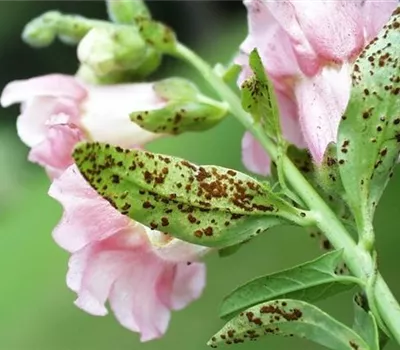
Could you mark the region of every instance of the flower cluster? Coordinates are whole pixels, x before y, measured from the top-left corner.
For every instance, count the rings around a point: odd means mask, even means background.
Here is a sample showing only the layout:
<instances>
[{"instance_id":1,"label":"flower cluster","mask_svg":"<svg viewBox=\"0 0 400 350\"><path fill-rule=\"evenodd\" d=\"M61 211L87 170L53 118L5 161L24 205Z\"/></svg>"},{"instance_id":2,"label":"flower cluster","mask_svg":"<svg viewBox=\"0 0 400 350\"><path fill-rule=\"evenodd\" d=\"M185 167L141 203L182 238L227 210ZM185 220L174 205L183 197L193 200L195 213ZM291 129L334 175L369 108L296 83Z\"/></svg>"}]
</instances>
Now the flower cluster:
<instances>
[{"instance_id":1,"label":"flower cluster","mask_svg":"<svg viewBox=\"0 0 400 350\"><path fill-rule=\"evenodd\" d=\"M398 4L397 0L315 1L286 1L244 0L248 12L249 34L241 46L236 62L243 67L241 81L249 75L248 56L252 49L257 48L267 71L274 84L279 106L283 133L287 140L300 147L307 147L316 162L321 163L327 145L336 140L337 132L340 119L347 106L350 97L352 64L364 48L378 33L388 20ZM264 150L250 134L246 133L242 141L243 161L249 170L264 175L269 173L270 160Z\"/></svg>"},{"instance_id":2,"label":"flower cluster","mask_svg":"<svg viewBox=\"0 0 400 350\"><path fill-rule=\"evenodd\" d=\"M119 322L130 330L141 333L141 340L145 341L160 337L166 332L171 310L178 310L199 297L205 285L205 265L197 260L206 252L206 248L186 243L161 232L152 230L122 215L92 189L79 172L72 158L72 149L81 140L93 140L107 142L124 147L139 147L159 136L140 128L129 120L129 112L161 108L168 102L156 94L151 83L129 84L106 86L95 86L89 85L71 76L55 74L21 81L14 81L7 85L1 96L1 103L4 107L18 102L22 103L22 110L17 122L18 135L30 147L29 160L43 166L53 181L49 191L50 196L59 201L64 209L63 217L53 233L54 240L71 254L67 279L68 286L78 294L76 305L94 315L105 315L107 311L104 305L107 299Z\"/></svg>"}]
</instances>

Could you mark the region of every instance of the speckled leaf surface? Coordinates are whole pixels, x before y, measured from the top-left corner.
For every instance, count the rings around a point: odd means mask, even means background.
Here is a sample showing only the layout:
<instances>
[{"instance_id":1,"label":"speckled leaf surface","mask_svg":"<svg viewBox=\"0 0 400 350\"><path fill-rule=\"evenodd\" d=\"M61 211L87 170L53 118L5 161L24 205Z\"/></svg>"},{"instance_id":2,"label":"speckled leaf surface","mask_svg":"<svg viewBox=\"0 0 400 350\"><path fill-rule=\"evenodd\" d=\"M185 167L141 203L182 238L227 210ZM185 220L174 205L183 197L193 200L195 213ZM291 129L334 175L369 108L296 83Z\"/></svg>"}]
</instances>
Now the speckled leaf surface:
<instances>
[{"instance_id":1,"label":"speckled leaf surface","mask_svg":"<svg viewBox=\"0 0 400 350\"><path fill-rule=\"evenodd\" d=\"M353 328L369 345L371 350L380 350L379 341L379 334L377 324L374 316L371 311L366 311L361 304L361 296L357 295L354 302L354 321Z\"/></svg>"},{"instance_id":2,"label":"speckled leaf surface","mask_svg":"<svg viewBox=\"0 0 400 350\"><path fill-rule=\"evenodd\" d=\"M257 278L239 287L230 293L224 300L222 304L220 314L222 318L228 319L232 317L236 314L254 305L274 299L283 298L290 298L299 299L309 302L315 302L351 289L357 281L354 277L338 275L334 272L341 261L342 251L333 251L322 256L314 260L294 267L290 269Z\"/></svg>"},{"instance_id":3,"label":"speckled leaf surface","mask_svg":"<svg viewBox=\"0 0 400 350\"><path fill-rule=\"evenodd\" d=\"M149 45L153 47L157 50L163 53L173 53L176 51L177 41L176 36L172 29L160 22L155 21L145 17L139 17L135 18L136 24L142 37Z\"/></svg>"},{"instance_id":4,"label":"speckled leaf surface","mask_svg":"<svg viewBox=\"0 0 400 350\"><path fill-rule=\"evenodd\" d=\"M355 63L352 78L353 87L349 104L340 124L337 145L337 152L340 172L347 199L360 229L368 222L372 221L374 210L391 175L400 150L400 7L393 15L390 21L373 41L368 45Z\"/></svg>"},{"instance_id":5,"label":"speckled leaf surface","mask_svg":"<svg viewBox=\"0 0 400 350\"><path fill-rule=\"evenodd\" d=\"M135 112L130 115L131 120L146 130L157 133L172 134L176 135L185 132L202 131L207 130L217 125L223 119L226 114L227 110L223 109L211 104L201 102L195 101L179 101L171 102L163 108L154 110Z\"/></svg>"},{"instance_id":6,"label":"speckled leaf surface","mask_svg":"<svg viewBox=\"0 0 400 350\"><path fill-rule=\"evenodd\" d=\"M281 135L279 120L279 110L273 86L271 82L266 75L263 63L256 49L255 49L250 53L249 60L249 65L253 72L253 75L244 81L241 86L242 96L242 105L245 111L249 112L253 117L255 121L261 123L265 131L270 137L278 139Z\"/></svg>"},{"instance_id":7,"label":"speckled leaf surface","mask_svg":"<svg viewBox=\"0 0 400 350\"><path fill-rule=\"evenodd\" d=\"M296 336L307 339L334 350L371 350L363 339L352 330L345 325L336 320L318 308L303 301L287 299L281 299L260 304L246 310L226 324L221 330L212 337L208 343L212 347L217 347L223 344L236 344L251 340L255 340L263 336L269 335Z\"/></svg>"},{"instance_id":8,"label":"speckled leaf surface","mask_svg":"<svg viewBox=\"0 0 400 350\"><path fill-rule=\"evenodd\" d=\"M74 152L75 161L81 172L94 189L122 213L152 228L163 231L183 240L198 244L220 248L230 246L247 240L270 227L283 223L298 222L305 219L306 213L292 207L260 183L248 176L230 169L213 166L197 166L185 160L139 150L130 150L99 143L85 143L78 146Z\"/></svg>"}]
</instances>

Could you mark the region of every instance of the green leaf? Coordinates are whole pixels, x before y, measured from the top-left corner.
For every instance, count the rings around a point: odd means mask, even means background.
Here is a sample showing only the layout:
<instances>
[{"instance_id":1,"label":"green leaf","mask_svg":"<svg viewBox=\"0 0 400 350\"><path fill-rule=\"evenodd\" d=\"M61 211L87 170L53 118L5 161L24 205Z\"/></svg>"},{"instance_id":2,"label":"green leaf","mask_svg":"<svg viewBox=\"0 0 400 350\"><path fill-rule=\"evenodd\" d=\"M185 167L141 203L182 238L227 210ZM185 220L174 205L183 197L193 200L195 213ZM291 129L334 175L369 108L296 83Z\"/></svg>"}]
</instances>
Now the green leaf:
<instances>
[{"instance_id":1,"label":"green leaf","mask_svg":"<svg viewBox=\"0 0 400 350\"><path fill-rule=\"evenodd\" d=\"M242 105L245 111L249 112L253 117L256 122L260 122L266 132L269 136L277 139L281 139L281 134L279 120L279 110L273 86L271 82L266 75L264 67L256 48L250 53L249 60L249 64L253 72L252 76L243 82L242 87Z\"/></svg>"},{"instance_id":2,"label":"green leaf","mask_svg":"<svg viewBox=\"0 0 400 350\"><path fill-rule=\"evenodd\" d=\"M306 213L291 206L250 177L230 169L213 166L199 166L178 158L137 150L130 150L99 143L85 143L79 145L74 152L75 161L81 172L94 189L122 213L154 229L158 229L183 240L198 244L220 248L230 246L247 240L273 226L294 221L303 224L309 220Z\"/></svg>"},{"instance_id":3,"label":"green leaf","mask_svg":"<svg viewBox=\"0 0 400 350\"><path fill-rule=\"evenodd\" d=\"M207 130L217 125L227 115L228 109L227 104L216 101L201 94L195 85L186 79L180 78L171 78L159 81L154 84L154 89L158 96L167 101L167 104L162 108L144 111L136 111L130 115L131 120L143 128L154 133L173 134L178 134L189 131L200 131Z\"/></svg>"},{"instance_id":4,"label":"green leaf","mask_svg":"<svg viewBox=\"0 0 400 350\"><path fill-rule=\"evenodd\" d=\"M136 23L142 36L150 46L152 46L157 50L163 53L172 54L176 53L177 40L175 34L173 30L167 26L159 22L150 19L145 17L136 18Z\"/></svg>"},{"instance_id":5,"label":"green leaf","mask_svg":"<svg viewBox=\"0 0 400 350\"><path fill-rule=\"evenodd\" d=\"M138 17L151 18L151 15L144 1L140 0L107 0L106 2L108 15L113 22L123 24L131 24L135 23L134 19Z\"/></svg>"},{"instance_id":6,"label":"green leaf","mask_svg":"<svg viewBox=\"0 0 400 350\"><path fill-rule=\"evenodd\" d=\"M202 131L207 130L215 126L224 119L227 113L227 108L216 103L209 102L187 101L171 101L164 107L160 109L146 111L142 111L131 113L130 119L144 129L155 133L174 134L180 134L184 132Z\"/></svg>"},{"instance_id":7,"label":"green leaf","mask_svg":"<svg viewBox=\"0 0 400 350\"><path fill-rule=\"evenodd\" d=\"M355 217L360 232L372 222L373 214L376 206L390 177L399 155L400 147L400 48L398 44L400 40L400 12L398 8L389 22L380 33L365 49L355 63L352 78L353 84L350 101L340 124L337 145L338 160L340 172L348 203Z\"/></svg>"},{"instance_id":8,"label":"green leaf","mask_svg":"<svg viewBox=\"0 0 400 350\"><path fill-rule=\"evenodd\" d=\"M186 79L177 77L172 77L154 83L154 89L157 94L161 97L168 100L192 100L196 98L199 93L198 89L193 83Z\"/></svg>"},{"instance_id":9,"label":"green leaf","mask_svg":"<svg viewBox=\"0 0 400 350\"><path fill-rule=\"evenodd\" d=\"M235 245L234 245L218 250L219 257L223 258L226 257L230 256L234 254L240 249L243 244L244 243L240 243Z\"/></svg>"},{"instance_id":10,"label":"green leaf","mask_svg":"<svg viewBox=\"0 0 400 350\"><path fill-rule=\"evenodd\" d=\"M379 334L377 324L374 316L371 311L366 311L361 304L361 298L358 294L354 301L354 323L353 327L354 331L358 333L365 341L369 346L371 350L380 350L379 339Z\"/></svg>"},{"instance_id":11,"label":"green leaf","mask_svg":"<svg viewBox=\"0 0 400 350\"><path fill-rule=\"evenodd\" d=\"M340 262L342 255L342 251L333 251L322 256L314 260L283 271L257 278L239 287L229 294L224 300L221 307L220 316L225 319L229 319L238 313L254 305L270 300L280 298L291 298L300 299L309 302L315 302L351 289L358 281L355 277L335 275L335 270Z\"/></svg>"},{"instance_id":12,"label":"green leaf","mask_svg":"<svg viewBox=\"0 0 400 350\"><path fill-rule=\"evenodd\" d=\"M303 301L287 299L281 299L260 304L246 310L226 324L219 332L214 335L208 343L212 347L216 347L221 344L234 344L256 339L262 336L267 335L298 336L312 341L334 350L371 350L364 340L352 330L316 307Z\"/></svg>"}]
</instances>

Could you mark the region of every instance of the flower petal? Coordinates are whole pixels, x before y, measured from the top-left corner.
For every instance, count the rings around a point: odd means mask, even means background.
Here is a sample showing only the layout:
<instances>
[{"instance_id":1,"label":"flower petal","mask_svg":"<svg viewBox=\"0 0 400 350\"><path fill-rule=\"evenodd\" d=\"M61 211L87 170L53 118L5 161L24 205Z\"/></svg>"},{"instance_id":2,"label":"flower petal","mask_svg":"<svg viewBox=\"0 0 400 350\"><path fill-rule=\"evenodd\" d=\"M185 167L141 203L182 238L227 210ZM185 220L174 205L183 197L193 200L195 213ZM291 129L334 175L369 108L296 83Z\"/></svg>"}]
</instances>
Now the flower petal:
<instances>
[{"instance_id":1,"label":"flower petal","mask_svg":"<svg viewBox=\"0 0 400 350\"><path fill-rule=\"evenodd\" d=\"M72 165L58 178L54 180L49 190L49 195L60 202L64 209L63 217L53 232L53 237L58 244L65 249L72 252L79 250L89 243L106 238L116 233L122 228L129 226L132 221L127 217L122 215L116 210L105 200L96 193L84 179L75 165Z\"/></svg>"},{"instance_id":2,"label":"flower petal","mask_svg":"<svg viewBox=\"0 0 400 350\"><path fill-rule=\"evenodd\" d=\"M248 10L249 32L248 36L241 46L241 50L242 54L237 59L237 64L244 64L248 66L248 58L243 58L243 53L248 54L255 48L257 48L265 68L272 79L283 78L289 76L296 75L300 72L289 35L285 31L283 26L274 18L266 4L266 2L261 0L246 0L245 4Z\"/></svg>"},{"instance_id":3,"label":"flower petal","mask_svg":"<svg viewBox=\"0 0 400 350\"><path fill-rule=\"evenodd\" d=\"M196 261L212 249L207 247L193 244L174 238L170 235L162 232L145 227L147 235L150 241L153 248L154 253L164 260L174 262L191 262Z\"/></svg>"},{"instance_id":4,"label":"flower petal","mask_svg":"<svg viewBox=\"0 0 400 350\"><path fill-rule=\"evenodd\" d=\"M33 146L29 154L29 160L35 163L37 163L46 168L47 171L51 178L55 178L61 175L68 167L74 163L72 156L72 152L75 146L79 141L83 140L83 136L79 129L71 125L65 124L53 125L48 129L46 138L40 144Z\"/></svg>"},{"instance_id":5,"label":"flower petal","mask_svg":"<svg viewBox=\"0 0 400 350\"><path fill-rule=\"evenodd\" d=\"M264 175L268 175L270 172L270 159L268 155L259 143L249 132L246 132L242 140L242 161L246 168L251 171L257 174Z\"/></svg>"},{"instance_id":6,"label":"flower petal","mask_svg":"<svg viewBox=\"0 0 400 350\"><path fill-rule=\"evenodd\" d=\"M154 255L147 254L140 257L131 268L114 283L109 299L111 308L112 308L118 321L125 327L133 331L139 331L143 342L161 337L166 332L170 317L170 310L157 295L157 290L156 286L159 276L170 273L174 266L172 263L165 263L160 259L155 258Z\"/></svg>"},{"instance_id":7,"label":"flower petal","mask_svg":"<svg viewBox=\"0 0 400 350\"><path fill-rule=\"evenodd\" d=\"M52 74L33 78L25 80L19 80L8 83L1 94L0 103L4 108L15 103L27 101L36 97L42 96L49 97L63 97L78 101L83 100L86 96L86 90L74 77L60 74Z\"/></svg>"},{"instance_id":8,"label":"flower petal","mask_svg":"<svg viewBox=\"0 0 400 350\"><path fill-rule=\"evenodd\" d=\"M113 284L128 270L130 266L134 266L143 253L147 253L148 249L148 244L145 233L141 225L139 225L124 228L109 238L91 243L72 255L69 262L69 269L67 277L67 286L77 293L78 297L75 303L80 308L93 315L102 316L108 313L104 305L110 294Z\"/></svg>"},{"instance_id":9,"label":"flower petal","mask_svg":"<svg viewBox=\"0 0 400 350\"><path fill-rule=\"evenodd\" d=\"M301 80L296 86L295 91L298 102L299 108L300 121L305 139L309 149L315 161L318 163L322 161L325 150L328 144L336 140L340 119L346 108L350 97L351 82L350 73L350 67L344 64L341 69L337 69L326 67L316 77Z\"/></svg>"},{"instance_id":10,"label":"flower petal","mask_svg":"<svg viewBox=\"0 0 400 350\"><path fill-rule=\"evenodd\" d=\"M206 269L205 264L201 263L192 263L189 265L185 263L181 263L177 265L176 275L175 275L172 293L171 307L176 310L180 310L187 306L191 302L199 298L206 284Z\"/></svg>"},{"instance_id":11,"label":"flower petal","mask_svg":"<svg viewBox=\"0 0 400 350\"><path fill-rule=\"evenodd\" d=\"M63 114L67 116L69 121L72 122L78 118L79 112L77 104L71 100L63 98L43 97L37 97L26 102L21 114L17 120L17 127L18 135L25 144L32 147L37 145L45 140L49 124L49 120L56 115Z\"/></svg>"},{"instance_id":12,"label":"flower petal","mask_svg":"<svg viewBox=\"0 0 400 350\"><path fill-rule=\"evenodd\" d=\"M153 90L153 84L149 83L143 83L141 84L124 84L111 86L91 87L89 97L83 105L82 125L92 139L101 142L107 142L130 148L137 145L141 145L160 136L160 134L155 134L141 128L130 120L129 116L131 112L151 110L164 107L166 102L159 97Z\"/></svg>"},{"instance_id":13,"label":"flower petal","mask_svg":"<svg viewBox=\"0 0 400 350\"><path fill-rule=\"evenodd\" d=\"M399 4L399 0L365 0L363 8L363 13L365 32L366 42L368 42L374 38L388 21L391 15L396 8Z\"/></svg>"}]
</instances>

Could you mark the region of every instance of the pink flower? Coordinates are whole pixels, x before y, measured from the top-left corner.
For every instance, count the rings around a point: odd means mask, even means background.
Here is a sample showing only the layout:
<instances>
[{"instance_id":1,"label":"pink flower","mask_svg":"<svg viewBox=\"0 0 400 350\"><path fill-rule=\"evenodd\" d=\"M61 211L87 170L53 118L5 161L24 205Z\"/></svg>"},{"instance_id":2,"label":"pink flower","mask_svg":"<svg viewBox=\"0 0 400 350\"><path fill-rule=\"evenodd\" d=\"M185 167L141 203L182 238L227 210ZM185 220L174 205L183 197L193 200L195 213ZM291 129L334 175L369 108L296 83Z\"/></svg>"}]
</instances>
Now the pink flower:
<instances>
[{"instance_id":1,"label":"pink flower","mask_svg":"<svg viewBox=\"0 0 400 350\"><path fill-rule=\"evenodd\" d=\"M92 86L81 82L74 77L60 74L53 74L26 80L10 82L5 88L0 99L1 105L5 107L18 102L22 103L21 114L16 122L19 136L31 149L29 156L30 160L44 166L51 177L57 177L69 166L73 163L71 152L77 142L84 139L108 142L125 147L131 147L143 144L155 138L155 134L144 130L129 120L129 114L134 111L149 110L163 107L167 103L156 94L151 83L113 85L114 86Z\"/></svg>"},{"instance_id":2,"label":"pink flower","mask_svg":"<svg viewBox=\"0 0 400 350\"><path fill-rule=\"evenodd\" d=\"M241 46L241 53L237 59L238 63L244 65L242 79L250 72L247 63L247 56L254 47L258 49L266 69L274 84L277 93L284 133L291 142L301 147L303 137L310 152L317 163L321 162L326 147L330 142L335 141L339 122L349 100L351 85L350 73L351 65L369 41L375 37L398 5L397 0L338 0L334 1L256 0L246 0L249 24L249 35ZM258 173L265 174L268 169L269 160L261 153L258 145L247 136L243 148L243 157L249 169ZM293 129L289 136L289 128Z\"/></svg>"},{"instance_id":3,"label":"pink flower","mask_svg":"<svg viewBox=\"0 0 400 350\"><path fill-rule=\"evenodd\" d=\"M180 310L200 296L205 285L205 267L203 263L196 262L208 249L183 242L157 231L153 231L121 214L91 188L80 174L75 165L72 165L58 178L53 181L49 194L63 205L65 214L53 233L54 237L58 244L72 253L69 263L69 269L67 277L67 285L79 295L74 304L92 315L102 316L108 314L105 305L107 299L117 319L124 327L141 334L141 340L146 341L161 337L167 329L171 310Z\"/></svg>"}]
</instances>

